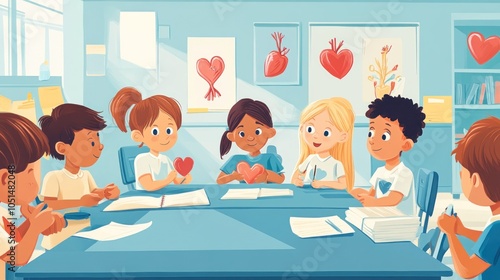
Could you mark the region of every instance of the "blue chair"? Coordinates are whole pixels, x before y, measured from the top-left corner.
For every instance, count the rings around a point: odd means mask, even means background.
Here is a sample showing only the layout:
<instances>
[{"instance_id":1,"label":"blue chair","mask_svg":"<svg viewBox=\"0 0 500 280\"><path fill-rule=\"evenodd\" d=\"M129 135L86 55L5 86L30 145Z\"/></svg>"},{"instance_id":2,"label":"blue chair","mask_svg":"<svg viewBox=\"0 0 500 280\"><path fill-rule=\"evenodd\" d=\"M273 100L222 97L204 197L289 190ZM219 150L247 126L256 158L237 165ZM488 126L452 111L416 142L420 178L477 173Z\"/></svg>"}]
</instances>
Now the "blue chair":
<instances>
[{"instance_id":1,"label":"blue chair","mask_svg":"<svg viewBox=\"0 0 500 280\"><path fill-rule=\"evenodd\" d=\"M130 190L135 190L135 180L134 161L137 155L148 152L150 150L145 146L140 148L137 146L126 146L128 147L123 147L119 149L118 153L121 176L123 184L127 185Z\"/></svg>"},{"instance_id":2,"label":"blue chair","mask_svg":"<svg viewBox=\"0 0 500 280\"><path fill-rule=\"evenodd\" d=\"M439 176L436 172L425 169L419 169L418 174L416 180L416 188L417 204L419 207L419 217L421 226L420 233L426 233L429 219L433 214L438 188Z\"/></svg>"},{"instance_id":3,"label":"blue chair","mask_svg":"<svg viewBox=\"0 0 500 280\"><path fill-rule=\"evenodd\" d=\"M430 249L430 255L434 257L442 263L444 255L449 248L449 244L445 235L440 245L438 242L439 236L441 232L439 228L433 228L429 232L421 234L418 241L418 247L426 252Z\"/></svg>"},{"instance_id":4,"label":"blue chair","mask_svg":"<svg viewBox=\"0 0 500 280\"><path fill-rule=\"evenodd\" d=\"M276 146L272 145L269 145L267 148L267 153L274 154L275 154L280 162L281 164L282 162L282 158L277 152L277 150Z\"/></svg>"}]
</instances>

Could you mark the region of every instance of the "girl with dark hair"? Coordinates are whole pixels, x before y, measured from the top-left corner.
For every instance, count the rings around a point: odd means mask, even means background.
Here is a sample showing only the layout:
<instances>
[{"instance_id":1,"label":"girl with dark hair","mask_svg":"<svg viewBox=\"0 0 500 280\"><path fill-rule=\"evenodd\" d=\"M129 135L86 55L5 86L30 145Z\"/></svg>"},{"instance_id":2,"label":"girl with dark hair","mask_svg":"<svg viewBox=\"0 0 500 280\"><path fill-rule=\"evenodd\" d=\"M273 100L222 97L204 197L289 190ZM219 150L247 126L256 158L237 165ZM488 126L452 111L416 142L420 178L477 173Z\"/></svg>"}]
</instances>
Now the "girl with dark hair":
<instances>
[{"instance_id":1,"label":"girl with dark hair","mask_svg":"<svg viewBox=\"0 0 500 280\"><path fill-rule=\"evenodd\" d=\"M282 183L285 178L283 171L283 167L280 160L276 154L266 153L259 152L266 144L269 139L275 136L276 131L273 127L273 123L271 113L266 104L260 101L249 99L241 99L232 107L228 115L227 122L228 127L221 137L220 148L220 154L221 158L229 152L233 142L241 149L249 153L246 155L233 155L221 168L221 172L217 179L217 184L225 184L235 180L242 182L246 181L243 174L239 171L238 165L243 162L253 169L259 166L260 174L251 182L260 183Z\"/></svg>"}]
</instances>

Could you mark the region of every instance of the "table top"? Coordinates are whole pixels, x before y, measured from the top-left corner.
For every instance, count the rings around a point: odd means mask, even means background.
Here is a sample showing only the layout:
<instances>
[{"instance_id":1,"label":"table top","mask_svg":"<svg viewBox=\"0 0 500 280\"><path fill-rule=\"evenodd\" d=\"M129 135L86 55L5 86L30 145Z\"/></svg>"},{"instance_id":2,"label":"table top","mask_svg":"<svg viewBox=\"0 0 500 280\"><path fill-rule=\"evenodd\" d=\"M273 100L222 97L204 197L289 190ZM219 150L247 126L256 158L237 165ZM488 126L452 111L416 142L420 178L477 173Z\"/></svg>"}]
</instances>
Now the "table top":
<instances>
[{"instance_id":1,"label":"table top","mask_svg":"<svg viewBox=\"0 0 500 280\"><path fill-rule=\"evenodd\" d=\"M194 185L177 185L169 186L155 192L139 191L129 191L123 194L122 197L135 196L160 196L164 194L174 194L204 188L210 201L210 206L206 206L188 207L191 208L212 208L216 209L227 208L243 208L247 209L252 208L333 208L344 209L350 207L361 207L361 203L344 190L322 189L315 189L311 187L306 187L300 188L290 184L256 184L252 185L242 184L236 184L218 185L214 184ZM294 196L270 197L260 198L252 200L221 200L221 197L230 189L243 189L245 188L263 188L290 189L294 191ZM111 202L102 203L106 206Z\"/></svg>"},{"instance_id":2,"label":"table top","mask_svg":"<svg viewBox=\"0 0 500 280\"><path fill-rule=\"evenodd\" d=\"M128 224L152 222L151 227L135 235L113 241L100 242L76 237L72 237L19 270L17 276L30 278L81 277L123 278L130 277L251 277L277 277L281 278L296 277L336 277L429 277L452 276L451 270L409 242L376 244L358 229L352 235L302 239L292 233L289 222L290 217L319 217L337 215L345 219L345 209L262 208L248 209L240 208L178 209L162 209L115 212L101 212L104 204L87 210L91 213L93 228L112 222Z\"/></svg>"}]
</instances>

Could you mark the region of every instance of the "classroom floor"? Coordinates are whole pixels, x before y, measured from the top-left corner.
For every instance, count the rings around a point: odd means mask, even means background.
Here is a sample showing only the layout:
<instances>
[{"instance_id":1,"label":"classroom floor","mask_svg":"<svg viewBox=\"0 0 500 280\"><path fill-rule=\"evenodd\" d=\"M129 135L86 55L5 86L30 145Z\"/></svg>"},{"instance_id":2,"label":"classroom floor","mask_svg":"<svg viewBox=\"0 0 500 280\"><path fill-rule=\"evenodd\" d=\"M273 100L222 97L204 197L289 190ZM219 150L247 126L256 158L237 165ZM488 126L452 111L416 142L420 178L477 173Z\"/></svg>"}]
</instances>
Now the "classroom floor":
<instances>
[{"instance_id":1,"label":"classroom floor","mask_svg":"<svg viewBox=\"0 0 500 280\"><path fill-rule=\"evenodd\" d=\"M439 193L436 202L434 215L430 218L429 225L429 229L435 228L437 225L437 219L442 211L450 204L453 204L455 211L461 219L464 225L467 227L479 230L483 230L487 221L491 216L490 208L482 207L475 205L468 201L466 197L462 194L460 199L453 199L451 193ZM443 260L444 263L453 269L453 266L450 252L448 251ZM442 280L453 280L464 279L456 275L449 277L443 277Z\"/></svg>"}]
</instances>

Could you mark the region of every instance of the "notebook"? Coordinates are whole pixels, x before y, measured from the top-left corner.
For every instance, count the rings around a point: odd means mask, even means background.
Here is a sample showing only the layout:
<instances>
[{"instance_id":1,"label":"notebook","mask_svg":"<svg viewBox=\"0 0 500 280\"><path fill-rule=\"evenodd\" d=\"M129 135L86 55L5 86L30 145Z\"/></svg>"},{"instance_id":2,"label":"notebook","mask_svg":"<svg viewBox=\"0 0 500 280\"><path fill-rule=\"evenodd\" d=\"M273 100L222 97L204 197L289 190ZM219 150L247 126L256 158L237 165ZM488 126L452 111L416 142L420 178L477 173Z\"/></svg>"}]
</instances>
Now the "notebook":
<instances>
[{"instance_id":1,"label":"notebook","mask_svg":"<svg viewBox=\"0 0 500 280\"><path fill-rule=\"evenodd\" d=\"M293 190L287 189L260 188L248 188L246 189L229 189L225 195L221 197L221 200L238 199L256 199L264 197L288 196L293 196Z\"/></svg>"},{"instance_id":2,"label":"notebook","mask_svg":"<svg viewBox=\"0 0 500 280\"><path fill-rule=\"evenodd\" d=\"M313 218L301 217L290 217L290 223L291 229L293 233L302 238L320 237L324 236L341 235L350 234L354 233L354 229L350 226L338 216L332 216L328 217Z\"/></svg>"},{"instance_id":3,"label":"notebook","mask_svg":"<svg viewBox=\"0 0 500 280\"><path fill-rule=\"evenodd\" d=\"M194 191L169 195L165 195L158 197L140 196L136 196L121 198L113 202L102 211L118 211L138 209L149 209L171 207L198 206L211 205L204 189Z\"/></svg>"},{"instance_id":4,"label":"notebook","mask_svg":"<svg viewBox=\"0 0 500 280\"><path fill-rule=\"evenodd\" d=\"M73 236L79 237L101 241L110 241L115 240L136 234L148 228L152 225L152 220L151 222L140 224L132 225L128 225L112 222L106 225L96 229L90 231L80 232Z\"/></svg>"}]
</instances>

